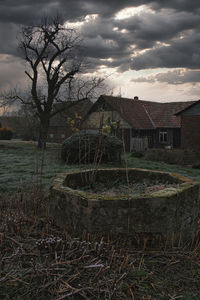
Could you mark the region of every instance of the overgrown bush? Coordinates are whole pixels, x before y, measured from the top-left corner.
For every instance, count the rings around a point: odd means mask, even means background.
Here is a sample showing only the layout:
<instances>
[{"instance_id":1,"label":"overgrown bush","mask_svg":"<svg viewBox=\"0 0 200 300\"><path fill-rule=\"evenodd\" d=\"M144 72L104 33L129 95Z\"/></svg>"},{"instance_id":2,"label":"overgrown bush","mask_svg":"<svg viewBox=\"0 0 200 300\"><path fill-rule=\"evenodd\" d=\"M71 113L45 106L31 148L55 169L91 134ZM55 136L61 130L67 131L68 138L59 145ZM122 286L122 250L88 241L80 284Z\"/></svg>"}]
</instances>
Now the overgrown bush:
<instances>
[{"instance_id":1,"label":"overgrown bush","mask_svg":"<svg viewBox=\"0 0 200 300\"><path fill-rule=\"evenodd\" d=\"M10 128L6 127L0 127L0 140L10 140L12 138L13 134L13 132Z\"/></svg>"},{"instance_id":2,"label":"overgrown bush","mask_svg":"<svg viewBox=\"0 0 200 300\"><path fill-rule=\"evenodd\" d=\"M122 150L122 143L120 139L115 136L108 135L108 134L97 131L91 130L81 131L74 134L63 142L61 153L62 159L68 163L91 163L96 161L105 162L112 162L116 161L120 162Z\"/></svg>"}]
</instances>

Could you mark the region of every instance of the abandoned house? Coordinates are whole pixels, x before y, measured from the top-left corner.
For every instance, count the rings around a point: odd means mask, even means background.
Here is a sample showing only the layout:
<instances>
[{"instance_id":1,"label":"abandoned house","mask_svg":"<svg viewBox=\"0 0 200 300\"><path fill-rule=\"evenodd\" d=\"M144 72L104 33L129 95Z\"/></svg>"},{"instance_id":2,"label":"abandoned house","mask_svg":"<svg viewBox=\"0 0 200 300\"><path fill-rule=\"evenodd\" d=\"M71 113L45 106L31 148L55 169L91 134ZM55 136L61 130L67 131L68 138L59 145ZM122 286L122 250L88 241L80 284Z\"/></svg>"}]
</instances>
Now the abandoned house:
<instances>
[{"instance_id":1,"label":"abandoned house","mask_svg":"<svg viewBox=\"0 0 200 300\"><path fill-rule=\"evenodd\" d=\"M50 121L50 124L48 132L48 136L47 141L50 142L62 143L67 137L71 136L73 132L73 128L67 123L67 119L70 118L75 121L77 115L81 117L81 119L84 118L87 113L92 106L93 104L91 101L86 99L87 100L81 101L83 102L78 102L74 105L72 107L70 102L66 103L64 108L62 110L63 104L56 104L56 108L57 110L59 105L61 108L61 112L52 117Z\"/></svg>"},{"instance_id":2,"label":"abandoned house","mask_svg":"<svg viewBox=\"0 0 200 300\"><path fill-rule=\"evenodd\" d=\"M116 123L115 134L123 137L124 141L125 141L126 151L141 150L148 148L179 148L181 145L181 118L175 114L196 102L193 101L189 102L171 102L167 103L155 102L140 100L136 97L133 99L101 95L89 110L84 119L82 124L82 128L87 129L98 129L101 123L106 124L111 124Z\"/></svg>"},{"instance_id":3,"label":"abandoned house","mask_svg":"<svg viewBox=\"0 0 200 300\"><path fill-rule=\"evenodd\" d=\"M196 150L200 150L200 100L198 100L176 114L177 117L180 117L181 121L181 148L188 149Z\"/></svg>"}]
</instances>

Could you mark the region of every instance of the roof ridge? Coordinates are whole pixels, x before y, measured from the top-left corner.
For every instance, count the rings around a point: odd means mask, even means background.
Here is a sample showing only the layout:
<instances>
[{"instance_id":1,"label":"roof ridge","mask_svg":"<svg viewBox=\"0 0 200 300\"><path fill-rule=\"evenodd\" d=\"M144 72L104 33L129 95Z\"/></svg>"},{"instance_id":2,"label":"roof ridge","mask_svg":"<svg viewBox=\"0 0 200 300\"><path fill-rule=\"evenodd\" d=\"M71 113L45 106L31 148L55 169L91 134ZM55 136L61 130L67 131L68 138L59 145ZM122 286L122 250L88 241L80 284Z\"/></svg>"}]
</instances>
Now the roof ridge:
<instances>
[{"instance_id":1,"label":"roof ridge","mask_svg":"<svg viewBox=\"0 0 200 300\"><path fill-rule=\"evenodd\" d=\"M148 111L144 105L143 103L142 105L146 113L152 124L155 129L156 127L156 126Z\"/></svg>"}]
</instances>

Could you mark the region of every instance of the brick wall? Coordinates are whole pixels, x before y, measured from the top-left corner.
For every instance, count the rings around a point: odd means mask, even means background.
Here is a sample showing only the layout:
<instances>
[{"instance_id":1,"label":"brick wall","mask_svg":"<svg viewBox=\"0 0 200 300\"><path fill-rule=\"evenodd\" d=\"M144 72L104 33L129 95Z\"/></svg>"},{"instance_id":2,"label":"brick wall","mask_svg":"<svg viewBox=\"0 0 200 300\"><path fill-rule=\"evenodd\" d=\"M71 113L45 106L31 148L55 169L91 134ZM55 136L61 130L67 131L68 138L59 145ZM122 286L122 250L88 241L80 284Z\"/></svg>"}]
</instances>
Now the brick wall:
<instances>
[{"instance_id":1,"label":"brick wall","mask_svg":"<svg viewBox=\"0 0 200 300\"><path fill-rule=\"evenodd\" d=\"M195 116L183 115L181 117L181 144L182 148L187 149L189 149L200 150L200 115L198 116L199 115Z\"/></svg>"}]
</instances>

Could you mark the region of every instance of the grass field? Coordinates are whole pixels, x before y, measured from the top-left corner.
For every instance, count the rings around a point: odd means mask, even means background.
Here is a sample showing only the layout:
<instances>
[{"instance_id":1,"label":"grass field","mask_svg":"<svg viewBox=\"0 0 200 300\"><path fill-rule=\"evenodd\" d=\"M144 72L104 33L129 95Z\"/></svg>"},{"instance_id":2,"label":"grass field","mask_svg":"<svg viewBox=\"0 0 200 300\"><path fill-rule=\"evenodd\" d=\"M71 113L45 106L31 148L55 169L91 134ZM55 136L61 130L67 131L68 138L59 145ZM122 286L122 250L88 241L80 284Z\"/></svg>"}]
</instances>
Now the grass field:
<instances>
[{"instance_id":1,"label":"grass field","mask_svg":"<svg viewBox=\"0 0 200 300\"><path fill-rule=\"evenodd\" d=\"M47 151L41 151L37 150L35 143L28 143L16 141L7 142L1 141L0 144L0 192L11 192L27 184L33 184L42 183L44 186L49 187L52 180L58 172L61 172L72 168L71 166L67 166L62 163L59 158L59 154L60 146L55 144L48 145Z\"/></svg>"},{"instance_id":2,"label":"grass field","mask_svg":"<svg viewBox=\"0 0 200 300\"><path fill-rule=\"evenodd\" d=\"M0 141L0 192L11 192L27 184L34 184L41 183L48 188L51 184L53 179L57 173L63 172L77 168L85 168L85 166L69 165L63 163L60 159L60 144L48 144L45 152L37 150L35 143L15 141ZM149 169L160 170L179 173L196 181L200 181L200 170L177 166L179 165L171 165L159 162L148 161L141 158L131 157L128 153L127 156L128 167L142 168ZM102 167L107 167L120 166L116 164L107 164ZM124 165L123 159L121 167Z\"/></svg>"},{"instance_id":3,"label":"grass field","mask_svg":"<svg viewBox=\"0 0 200 300\"><path fill-rule=\"evenodd\" d=\"M139 158L137 158L131 157L128 153L128 166L131 167L141 168L155 170L159 170L167 172L171 172L178 173L195 181L200 182L200 169L194 169L189 167L185 167L173 164L168 164L163 162L159 162L147 160Z\"/></svg>"}]
</instances>

